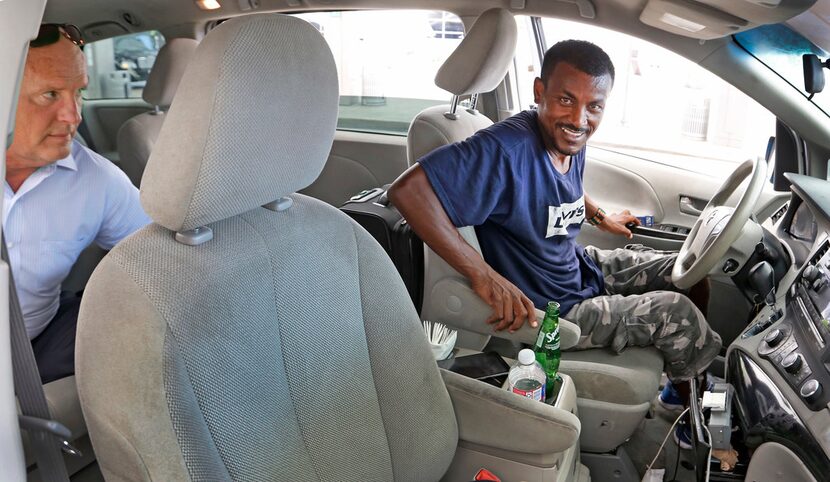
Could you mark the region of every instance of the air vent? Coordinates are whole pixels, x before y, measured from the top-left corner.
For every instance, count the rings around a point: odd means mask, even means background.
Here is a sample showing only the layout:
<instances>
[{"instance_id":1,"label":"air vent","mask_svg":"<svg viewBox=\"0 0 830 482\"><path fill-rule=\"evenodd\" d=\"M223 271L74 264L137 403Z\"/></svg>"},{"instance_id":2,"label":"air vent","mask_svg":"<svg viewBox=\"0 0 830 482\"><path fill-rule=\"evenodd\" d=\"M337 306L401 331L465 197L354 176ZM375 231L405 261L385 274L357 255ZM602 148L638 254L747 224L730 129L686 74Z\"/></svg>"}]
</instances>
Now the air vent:
<instances>
[{"instance_id":1,"label":"air vent","mask_svg":"<svg viewBox=\"0 0 830 482\"><path fill-rule=\"evenodd\" d=\"M777 224L778 221L783 217L787 210L789 206L789 203L785 203L784 205L771 216L771 221L773 225Z\"/></svg>"},{"instance_id":2,"label":"air vent","mask_svg":"<svg viewBox=\"0 0 830 482\"><path fill-rule=\"evenodd\" d=\"M811 261L813 264L817 264L825 255L830 249L830 243L825 241L816 253Z\"/></svg>"}]
</instances>

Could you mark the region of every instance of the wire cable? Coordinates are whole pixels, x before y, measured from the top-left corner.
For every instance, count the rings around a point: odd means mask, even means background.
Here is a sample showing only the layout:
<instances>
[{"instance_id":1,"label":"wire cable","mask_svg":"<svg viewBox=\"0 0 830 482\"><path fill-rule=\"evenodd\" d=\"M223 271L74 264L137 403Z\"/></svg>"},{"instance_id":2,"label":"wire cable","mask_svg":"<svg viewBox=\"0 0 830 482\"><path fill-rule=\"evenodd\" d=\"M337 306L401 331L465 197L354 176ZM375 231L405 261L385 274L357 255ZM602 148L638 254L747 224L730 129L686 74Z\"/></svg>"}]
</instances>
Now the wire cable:
<instances>
[{"instance_id":1,"label":"wire cable","mask_svg":"<svg viewBox=\"0 0 830 482\"><path fill-rule=\"evenodd\" d=\"M669 437L672 433L675 427L680 420L684 416L689 412L688 406L676 419L670 428L660 446L654 458L651 462L647 467L647 470L650 470L655 462L656 462Z\"/></svg>"},{"instance_id":2,"label":"wire cable","mask_svg":"<svg viewBox=\"0 0 830 482\"><path fill-rule=\"evenodd\" d=\"M710 446L708 459L707 460L707 464L705 476L705 482L709 482L710 478L711 462L713 451L712 437L707 425L703 426L707 434L709 446Z\"/></svg>"}]
</instances>

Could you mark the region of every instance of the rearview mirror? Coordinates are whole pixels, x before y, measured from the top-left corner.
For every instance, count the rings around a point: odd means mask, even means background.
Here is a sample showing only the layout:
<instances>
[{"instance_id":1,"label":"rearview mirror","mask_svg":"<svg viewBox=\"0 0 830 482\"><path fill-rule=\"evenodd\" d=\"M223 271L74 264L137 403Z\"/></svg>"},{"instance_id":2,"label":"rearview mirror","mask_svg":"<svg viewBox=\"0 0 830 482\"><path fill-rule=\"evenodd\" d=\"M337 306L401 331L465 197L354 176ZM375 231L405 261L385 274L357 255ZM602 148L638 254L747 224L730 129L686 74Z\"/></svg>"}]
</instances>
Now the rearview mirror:
<instances>
[{"instance_id":1,"label":"rearview mirror","mask_svg":"<svg viewBox=\"0 0 830 482\"><path fill-rule=\"evenodd\" d=\"M804 83L806 92L812 95L820 92L824 89L825 83L825 78L823 70L824 66L830 69L830 60L822 62L816 54L804 54L803 57Z\"/></svg>"}]
</instances>

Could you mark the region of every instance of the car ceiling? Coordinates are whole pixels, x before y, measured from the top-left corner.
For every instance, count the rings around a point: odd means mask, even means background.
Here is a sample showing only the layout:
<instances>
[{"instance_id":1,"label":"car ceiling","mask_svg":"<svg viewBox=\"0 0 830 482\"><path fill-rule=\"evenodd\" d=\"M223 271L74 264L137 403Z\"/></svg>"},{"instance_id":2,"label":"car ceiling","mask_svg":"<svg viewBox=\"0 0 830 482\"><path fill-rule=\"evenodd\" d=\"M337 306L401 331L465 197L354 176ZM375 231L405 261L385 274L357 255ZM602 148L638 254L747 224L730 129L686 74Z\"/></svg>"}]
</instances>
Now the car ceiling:
<instances>
[{"instance_id":1,"label":"car ceiling","mask_svg":"<svg viewBox=\"0 0 830 482\"><path fill-rule=\"evenodd\" d=\"M702 24L710 23L702 33L680 32L685 35L711 38L710 28L719 21L728 23L728 33L744 30L760 24L783 21L808 9L817 0L441 0L219 0L222 8L212 11L199 10L194 0L145 0L138 2L131 0L48 0L44 21L62 23L74 23L85 31L88 41L149 29L186 31L188 25L195 34L207 21L258 12L281 11L370 9L379 8L407 8L451 11L462 17L475 17L486 9L496 7L507 8L517 14L547 16L582 20L578 4L584 2L595 6L596 18L590 21L595 24L626 31L637 30L645 26L639 19L647 20L644 11L656 11L659 17L663 12L674 13L685 10L704 17L694 19ZM677 31L664 23L656 22L659 27ZM829 0L821 0L825 7L824 18L828 19L826 9ZM772 8L764 5L777 3L778 7Z\"/></svg>"},{"instance_id":2,"label":"car ceiling","mask_svg":"<svg viewBox=\"0 0 830 482\"><path fill-rule=\"evenodd\" d=\"M534 15L588 23L628 34L659 45L707 68L753 97L807 137L829 148L830 130L826 125L826 116L818 110L802 105L798 94L779 95L782 87L773 81L758 82L757 66L737 65L725 50L735 49L729 35L705 40L675 33L643 23L640 18L647 6L671 12L675 7L707 12L716 4L720 10L716 18L741 16L746 22L735 30L745 30L762 23L793 22L825 35L830 18L830 0L758 0L410 0L218 0L223 7L214 11L201 11L193 0L48 0L44 22L73 23L84 29L87 41L151 29L158 29L167 37L201 37L209 21L253 13L372 9L418 9L450 11L460 16L468 26L481 12L494 7L505 8L517 15ZM577 3L587 1L595 6L595 18L588 19L581 16ZM779 4L776 8L759 6L762 4ZM252 2L259 5L251 9Z\"/></svg>"}]
</instances>

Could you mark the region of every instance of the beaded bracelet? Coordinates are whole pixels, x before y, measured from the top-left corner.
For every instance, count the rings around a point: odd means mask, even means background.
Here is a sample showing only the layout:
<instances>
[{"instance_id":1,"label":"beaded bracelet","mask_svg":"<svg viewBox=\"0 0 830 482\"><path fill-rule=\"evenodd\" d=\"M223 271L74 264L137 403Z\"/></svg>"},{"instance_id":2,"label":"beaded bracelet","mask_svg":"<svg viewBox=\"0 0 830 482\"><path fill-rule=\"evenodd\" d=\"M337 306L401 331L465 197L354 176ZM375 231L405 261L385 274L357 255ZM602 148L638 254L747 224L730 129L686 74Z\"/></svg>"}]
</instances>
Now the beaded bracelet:
<instances>
[{"instance_id":1,"label":"beaded bracelet","mask_svg":"<svg viewBox=\"0 0 830 482\"><path fill-rule=\"evenodd\" d=\"M587 221L590 225L597 226L603 222L605 218L605 212L602 208L598 208L594 216L588 219Z\"/></svg>"}]
</instances>

